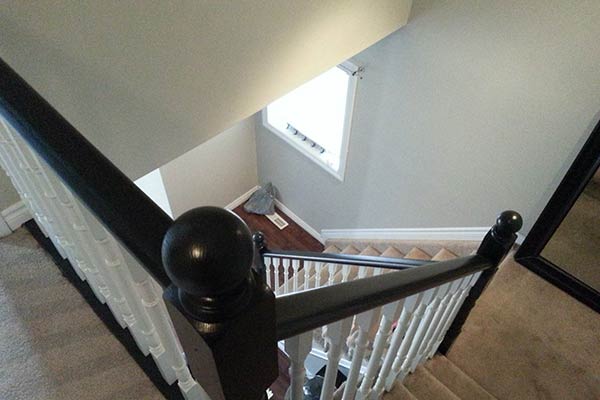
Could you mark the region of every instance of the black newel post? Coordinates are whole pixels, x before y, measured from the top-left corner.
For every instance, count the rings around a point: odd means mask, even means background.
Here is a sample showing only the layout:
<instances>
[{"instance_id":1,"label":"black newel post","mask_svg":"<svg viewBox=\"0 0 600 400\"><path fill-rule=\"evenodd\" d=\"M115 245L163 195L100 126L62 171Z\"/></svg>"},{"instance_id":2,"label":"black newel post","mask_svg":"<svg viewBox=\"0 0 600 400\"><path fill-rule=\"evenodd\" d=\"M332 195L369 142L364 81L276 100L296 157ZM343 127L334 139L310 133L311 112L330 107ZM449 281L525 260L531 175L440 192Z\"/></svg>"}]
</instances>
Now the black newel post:
<instances>
[{"instance_id":1,"label":"black newel post","mask_svg":"<svg viewBox=\"0 0 600 400\"><path fill-rule=\"evenodd\" d=\"M267 243L266 238L263 232L257 230L252 236L255 248L255 252L254 267L258 273L263 279L265 283L267 280L267 271L262 254L263 252L267 251Z\"/></svg>"},{"instance_id":2,"label":"black newel post","mask_svg":"<svg viewBox=\"0 0 600 400\"><path fill-rule=\"evenodd\" d=\"M498 216L494 225L488 232L477 250L477 254L485 257L494 264L494 268L487 269L481 275L478 280L469 293L456 317L450 327L443 341L439 347L439 351L445 355L460 332L471 310L487 285L497 270L497 268L513 246L517 238L517 232L521 229L523 222L521 215L515 211L508 210L503 212Z\"/></svg>"},{"instance_id":3,"label":"black newel post","mask_svg":"<svg viewBox=\"0 0 600 400\"><path fill-rule=\"evenodd\" d=\"M278 376L275 328L275 298L271 291L267 288L261 275L252 268L255 250L251 234L245 223L234 213L217 207L202 207L187 212L175 221L165 236L162 249L163 264L173 284L165 290L164 297L177 334L186 353L189 366L194 376L213 400L262 400L268 387Z\"/></svg>"}]
</instances>

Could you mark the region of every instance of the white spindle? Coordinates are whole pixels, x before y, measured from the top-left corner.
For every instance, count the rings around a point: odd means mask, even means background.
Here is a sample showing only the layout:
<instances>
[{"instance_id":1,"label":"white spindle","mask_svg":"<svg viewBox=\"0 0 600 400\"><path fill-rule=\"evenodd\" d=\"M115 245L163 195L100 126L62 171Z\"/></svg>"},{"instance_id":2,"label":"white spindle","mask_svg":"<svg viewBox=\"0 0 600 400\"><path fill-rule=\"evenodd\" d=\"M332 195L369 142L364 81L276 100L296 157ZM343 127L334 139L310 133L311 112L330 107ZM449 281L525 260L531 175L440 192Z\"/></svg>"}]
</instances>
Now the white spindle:
<instances>
[{"instance_id":1,"label":"white spindle","mask_svg":"<svg viewBox=\"0 0 600 400\"><path fill-rule=\"evenodd\" d=\"M288 258L282 258L283 275L284 282L281 286L282 292L280 293L285 294L291 291L290 282L291 282L290 275L290 259Z\"/></svg>"},{"instance_id":2,"label":"white spindle","mask_svg":"<svg viewBox=\"0 0 600 400\"><path fill-rule=\"evenodd\" d=\"M365 356L365 351L369 341L369 330L372 324L376 323L379 316L375 309L356 315L354 323L357 330L355 345L354 345L351 365L344 390L342 400L353 400L355 397L361 370Z\"/></svg>"},{"instance_id":3,"label":"white spindle","mask_svg":"<svg viewBox=\"0 0 600 400\"><path fill-rule=\"evenodd\" d=\"M269 257L264 257L263 263L264 261L266 280L267 286L268 286L273 290L275 290L275 287L273 285L272 273L271 258Z\"/></svg>"},{"instance_id":4,"label":"white spindle","mask_svg":"<svg viewBox=\"0 0 600 400\"><path fill-rule=\"evenodd\" d=\"M392 364L391 370L385 378L385 390L389 391L392 387L399 373L413 342L417 331L421 323L421 321L429 300L433 296L433 289L417 294L416 307L410 319L410 322L401 344Z\"/></svg>"},{"instance_id":5,"label":"white spindle","mask_svg":"<svg viewBox=\"0 0 600 400\"><path fill-rule=\"evenodd\" d=\"M396 329L394 330L390 344L386 354L376 382L372 390L376 397L381 397L385 388L385 383L392 369L392 365L399 350L403 339L405 338L415 308L421 301L422 295L419 294L408 297L405 301L399 318L396 325Z\"/></svg>"},{"instance_id":6,"label":"white spindle","mask_svg":"<svg viewBox=\"0 0 600 400\"><path fill-rule=\"evenodd\" d=\"M310 279L312 275L313 264L315 264L313 262L304 260L303 264L304 276L304 282L303 289L306 290L311 288L311 281Z\"/></svg>"},{"instance_id":7,"label":"white spindle","mask_svg":"<svg viewBox=\"0 0 600 400\"><path fill-rule=\"evenodd\" d=\"M274 277L274 282L273 289L276 295L277 294L281 294L280 279L280 261L281 259L277 257L272 258L273 263Z\"/></svg>"},{"instance_id":8,"label":"white spindle","mask_svg":"<svg viewBox=\"0 0 600 400\"><path fill-rule=\"evenodd\" d=\"M292 291L295 292L299 290L299 286L300 276L299 272L300 264L300 260L296 259L292 259L291 261L292 269L292 276L293 282Z\"/></svg>"},{"instance_id":9,"label":"white spindle","mask_svg":"<svg viewBox=\"0 0 600 400\"><path fill-rule=\"evenodd\" d=\"M307 332L285 340L284 344L286 353L288 354L290 361L289 376L290 374L290 386L286 398L290 400L303 400L304 398L303 387L306 375L305 362L306 358L310 352L312 347L312 332Z\"/></svg>"},{"instance_id":10,"label":"white spindle","mask_svg":"<svg viewBox=\"0 0 600 400\"><path fill-rule=\"evenodd\" d=\"M323 263L321 262L315 262L315 287L317 288L322 286L322 279L323 267Z\"/></svg>"},{"instance_id":11,"label":"white spindle","mask_svg":"<svg viewBox=\"0 0 600 400\"><path fill-rule=\"evenodd\" d=\"M415 358L411 367L411 371L414 371L417 365L426 360L425 352L427 347L442 316L448 301L447 295L451 287L451 283L446 283L439 287L436 293L434 301L430 306L432 316L431 320L425 329L425 334L417 350Z\"/></svg>"},{"instance_id":12,"label":"white spindle","mask_svg":"<svg viewBox=\"0 0 600 400\"><path fill-rule=\"evenodd\" d=\"M356 395L356 400L361 400L365 399L369 396L373 382L381 364L387 340L391 332L393 322L393 318L399 308L402 308L405 301L403 298L402 300L387 304L382 307L381 320L374 342L372 351L367 368L360 387Z\"/></svg>"},{"instance_id":13,"label":"white spindle","mask_svg":"<svg viewBox=\"0 0 600 400\"><path fill-rule=\"evenodd\" d=\"M331 400L335 389L335 383L339 365L342 355L343 347L351 329L353 318L346 318L346 319L327 325L327 328L323 334L328 345L327 358L327 362L320 400Z\"/></svg>"},{"instance_id":14,"label":"white spindle","mask_svg":"<svg viewBox=\"0 0 600 400\"><path fill-rule=\"evenodd\" d=\"M425 311L411 344L404 361L400 367L399 379L403 380L406 375L411 372L415 366L414 362L417 354L417 352L420 347L429 326L434 315L435 310L438 304L439 299L435 296L439 288L434 288L431 292L430 296L425 297L422 304L426 305Z\"/></svg>"},{"instance_id":15,"label":"white spindle","mask_svg":"<svg viewBox=\"0 0 600 400\"><path fill-rule=\"evenodd\" d=\"M433 327L433 331L431 336L423 352L423 361L427 358L431 358L431 351L436 341L439 336L440 331L451 312L452 308L452 300L457 297L457 292L459 291L464 279L470 279L470 277L466 278L462 278L451 282L450 287L446 295L442 300L441 309L441 315L439 319Z\"/></svg>"},{"instance_id":16,"label":"white spindle","mask_svg":"<svg viewBox=\"0 0 600 400\"><path fill-rule=\"evenodd\" d=\"M330 263L328 265L328 278L327 285L330 286L334 284L335 282L335 276L338 270L338 264Z\"/></svg>"},{"instance_id":17,"label":"white spindle","mask_svg":"<svg viewBox=\"0 0 600 400\"><path fill-rule=\"evenodd\" d=\"M471 279L466 279L464 284L459 292L459 295L456 302L454 304L452 310L443 327L440 331L439 335L433 347L434 351L438 348L446 334L447 331L454 320L464 301L468 295L470 290L480 277L481 272L477 272L479 273L474 274L469 277Z\"/></svg>"}]
</instances>

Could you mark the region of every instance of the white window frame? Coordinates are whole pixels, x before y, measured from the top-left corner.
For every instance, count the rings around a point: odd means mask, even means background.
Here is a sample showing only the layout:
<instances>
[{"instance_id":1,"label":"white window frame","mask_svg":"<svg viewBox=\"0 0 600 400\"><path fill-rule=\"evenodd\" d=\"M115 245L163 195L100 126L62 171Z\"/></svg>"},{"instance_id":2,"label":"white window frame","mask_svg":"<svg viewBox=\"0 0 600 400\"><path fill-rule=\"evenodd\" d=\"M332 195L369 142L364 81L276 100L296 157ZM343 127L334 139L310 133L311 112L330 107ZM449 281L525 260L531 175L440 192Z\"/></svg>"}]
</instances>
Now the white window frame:
<instances>
[{"instance_id":1,"label":"white window frame","mask_svg":"<svg viewBox=\"0 0 600 400\"><path fill-rule=\"evenodd\" d=\"M340 165L337 171L327 164L309 144L300 140L289 132L284 132L268 123L268 111L266 106L261 113L263 126L275 134L301 153L313 161L340 181L344 181L350 137L351 127L358 81L363 70L364 69L349 61L345 62L336 66L349 74L349 81L348 81L346 109L340 155Z\"/></svg>"}]
</instances>

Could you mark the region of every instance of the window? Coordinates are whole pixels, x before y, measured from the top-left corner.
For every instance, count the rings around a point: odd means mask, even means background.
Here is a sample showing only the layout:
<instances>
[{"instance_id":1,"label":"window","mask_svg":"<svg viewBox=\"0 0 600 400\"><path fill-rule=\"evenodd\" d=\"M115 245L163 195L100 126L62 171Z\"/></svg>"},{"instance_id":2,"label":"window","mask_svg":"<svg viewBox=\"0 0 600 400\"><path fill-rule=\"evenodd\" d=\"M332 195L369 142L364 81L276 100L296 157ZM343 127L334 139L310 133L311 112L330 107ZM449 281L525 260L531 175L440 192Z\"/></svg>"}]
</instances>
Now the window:
<instances>
[{"instance_id":1,"label":"window","mask_svg":"<svg viewBox=\"0 0 600 400\"><path fill-rule=\"evenodd\" d=\"M339 179L343 181L348 146L352 111L358 75L361 70L350 62L346 62L331 69L268 105L263 111L263 124L269 129Z\"/></svg>"}]
</instances>

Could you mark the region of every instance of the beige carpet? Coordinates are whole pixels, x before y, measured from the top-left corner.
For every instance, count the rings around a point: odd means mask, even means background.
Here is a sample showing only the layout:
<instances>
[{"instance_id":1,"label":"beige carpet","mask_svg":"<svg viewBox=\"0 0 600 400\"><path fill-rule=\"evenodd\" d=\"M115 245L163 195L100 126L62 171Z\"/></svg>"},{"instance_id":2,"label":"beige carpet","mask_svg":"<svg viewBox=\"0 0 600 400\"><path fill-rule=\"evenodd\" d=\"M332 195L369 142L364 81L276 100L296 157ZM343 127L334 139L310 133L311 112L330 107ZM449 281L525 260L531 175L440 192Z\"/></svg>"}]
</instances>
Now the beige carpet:
<instances>
[{"instance_id":1,"label":"beige carpet","mask_svg":"<svg viewBox=\"0 0 600 400\"><path fill-rule=\"evenodd\" d=\"M499 400L527 400L531 399L584 400L600 399L600 315L540 278L509 258L505 261L469 316L459 336L448 354L448 359L476 381Z\"/></svg>"},{"instance_id":2,"label":"beige carpet","mask_svg":"<svg viewBox=\"0 0 600 400\"><path fill-rule=\"evenodd\" d=\"M60 273L47 254L37 244L27 231L21 229L0 242L0 400L136 399L165 399L122 346L111 334L79 294Z\"/></svg>"}]
</instances>

